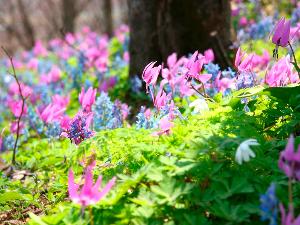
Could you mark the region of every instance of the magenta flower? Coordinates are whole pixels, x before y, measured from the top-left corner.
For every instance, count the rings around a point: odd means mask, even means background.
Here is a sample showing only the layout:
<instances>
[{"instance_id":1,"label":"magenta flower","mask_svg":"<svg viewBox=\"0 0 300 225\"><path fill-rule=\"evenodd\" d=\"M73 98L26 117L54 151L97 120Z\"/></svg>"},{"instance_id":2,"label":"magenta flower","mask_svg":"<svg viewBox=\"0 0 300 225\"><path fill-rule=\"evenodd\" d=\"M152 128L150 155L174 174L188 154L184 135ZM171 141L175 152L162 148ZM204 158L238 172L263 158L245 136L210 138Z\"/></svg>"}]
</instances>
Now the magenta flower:
<instances>
[{"instance_id":1,"label":"magenta flower","mask_svg":"<svg viewBox=\"0 0 300 225\"><path fill-rule=\"evenodd\" d=\"M53 96L52 97L52 101L54 105L58 105L63 108L65 108L69 105L70 99L70 97L69 96L63 97L65 96L61 96L57 94Z\"/></svg>"},{"instance_id":2,"label":"magenta flower","mask_svg":"<svg viewBox=\"0 0 300 225\"><path fill-rule=\"evenodd\" d=\"M290 178L296 178L294 179L300 180L300 145L299 145L297 150L295 153L294 146L294 139L293 134L289 139L287 144L285 150L281 152L278 165L281 170Z\"/></svg>"},{"instance_id":3,"label":"magenta flower","mask_svg":"<svg viewBox=\"0 0 300 225\"><path fill-rule=\"evenodd\" d=\"M162 88L161 87L157 94L154 100L154 105L157 109L159 112L165 105L166 107L167 102L169 101L171 97L171 93L168 94L168 96Z\"/></svg>"},{"instance_id":4,"label":"magenta flower","mask_svg":"<svg viewBox=\"0 0 300 225\"><path fill-rule=\"evenodd\" d=\"M44 47L43 46L42 42L39 40L38 39L35 43L35 45L33 49L33 52L35 56L40 56L44 57L47 56L48 53L46 48Z\"/></svg>"},{"instance_id":5,"label":"magenta flower","mask_svg":"<svg viewBox=\"0 0 300 225\"><path fill-rule=\"evenodd\" d=\"M146 82L146 89L148 89L148 87L150 84L155 85L158 77L161 70L161 65L156 67L154 67L156 61L148 64L145 68L142 75L143 80Z\"/></svg>"},{"instance_id":6,"label":"magenta flower","mask_svg":"<svg viewBox=\"0 0 300 225\"><path fill-rule=\"evenodd\" d=\"M269 69L265 77L265 83L272 87L284 86L291 83L295 83L299 81L299 78L296 73L293 72L293 68L292 64L291 64L288 56L282 58L277 62L275 63L271 69Z\"/></svg>"},{"instance_id":7,"label":"magenta flower","mask_svg":"<svg viewBox=\"0 0 300 225\"><path fill-rule=\"evenodd\" d=\"M31 95L33 92L32 88L31 88L28 86L20 82L20 85L22 94L25 98ZM13 95L17 95L20 96L19 84L18 86L17 82L14 82L10 84L9 89L9 94Z\"/></svg>"},{"instance_id":8,"label":"magenta flower","mask_svg":"<svg viewBox=\"0 0 300 225\"><path fill-rule=\"evenodd\" d=\"M79 101L82 107L85 112L91 112L91 108L95 101L97 91L91 87L87 90L86 94L83 87L82 90L80 94L79 95Z\"/></svg>"},{"instance_id":9,"label":"magenta flower","mask_svg":"<svg viewBox=\"0 0 300 225\"><path fill-rule=\"evenodd\" d=\"M109 89L113 88L115 86L117 82L117 77L115 76L111 76L113 77L110 77L102 82L99 86L99 91L101 92L105 92L107 93Z\"/></svg>"},{"instance_id":10,"label":"magenta flower","mask_svg":"<svg viewBox=\"0 0 300 225\"><path fill-rule=\"evenodd\" d=\"M299 216L296 218L294 218L293 207L294 206L290 205L288 213L286 214L284 206L281 203L279 206L281 214L281 224L284 225L300 225L300 216Z\"/></svg>"},{"instance_id":11,"label":"magenta flower","mask_svg":"<svg viewBox=\"0 0 300 225\"><path fill-rule=\"evenodd\" d=\"M93 181L92 166L88 166L85 171L84 178L84 183L80 191L79 189L80 185L75 183L74 180L74 175L72 170L71 169L69 170L68 179L68 190L70 199L75 203L79 204L83 207L85 207L89 205L95 204L103 198L111 189L115 183L117 177L113 177L106 185L102 190L99 190L102 182L102 176L99 176L95 184L93 186Z\"/></svg>"},{"instance_id":12,"label":"magenta flower","mask_svg":"<svg viewBox=\"0 0 300 225\"><path fill-rule=\"evenodd\" d=\"M52 104L50 104L42 110L41 111L37 110L36 110L38 115L43 122L46 123L50 123L56 121L60 121L66 109L67 108L62 107L59 105L51 103Z\"/></svg>"},{"instance_id":13,"label":"magenta flower","mask_svg":"<svg viewBox=\"0 0 300 225\"><path fill-rule=\"evenodd\" d=\"M277 46L285 47L288 45L290 36L290 20L285 20L285 18L281 18L277 23L274 30L274 33L272 38L272 42Z\"/></svg>"},{"instance_id":14,"label":"magenta flower","mask_svg":"<svg viewBox=\"0 0 300 225\"><path fill-rule=\"evenodd\" d=\"M204 56L202 55L199 56L197 50L191 57L187 63L186 64L186 71L187 69L186 77L189 78L193 78L201 82L201 83L205 83L213 76L210 74L200 74L201 71L204 63L205 63L206 60Z\"/></svg>"},{"instance_id":15,"label":"magenta flower","mask_svg":"<svg viewBox=\"0 0 300 225\"><path fill-rule=\"evenodd\" d=\"M22 110L22 106L23 102L21 100L19 101L12 100L8 102L8 105L10 109L11 110L15 117L20 117ZM22 113L23 117L27 112L27 107L28 106L24 105L23 114Z\"/></svg>"},{"instance_id":16,"label":"magenta flower","mask_svg":"<svg viewBox=\"0 0 300 225\"><path fill-rule=\"evenodd\" d=\"M209 49L204 52L205 62L207 64L213 62L215 58L214 53L212 49Z\"/></svg>"},{"instance_id":17,"label":"magenta flower","mask_svg":"<svg viewBox=\"0 0 300 225\"><path fill-rule=\"evenodd\" d=\"M16 121L12 122L11 121L10 127L10 131L11 133L15 133L16 134L18 130L18 122ZM23 132L22 131L25 127L25 123L21 121L19 124L19 132Z\"/></svg>"},{"instance_id":18,"label":"magenta flower","mask_svg":"<svg viewBox=\"0 0 300 225\"><path fill-rule=\"evenodd\" d=\"M239 72L248 72L252 71L254 66L253 64L254 54L251 54L246 56L246 54L242 52L241 48L240 47L237 51L234 64L236 68L237 68Z\"/></svg>"},{"instance_id":19,"label":"magenta flower","mask_svg":"<svg viewBox=\"0 0 300 225\"><path fill-rule=\"evenodd\" d=\"M169 119L167 116L165 117L163 117L159 122L159 126L160 130L156 132L155 132L151 135L155 136L168 135L171 133L171 129L174 125Z\"/></svg>"}]
</instances>

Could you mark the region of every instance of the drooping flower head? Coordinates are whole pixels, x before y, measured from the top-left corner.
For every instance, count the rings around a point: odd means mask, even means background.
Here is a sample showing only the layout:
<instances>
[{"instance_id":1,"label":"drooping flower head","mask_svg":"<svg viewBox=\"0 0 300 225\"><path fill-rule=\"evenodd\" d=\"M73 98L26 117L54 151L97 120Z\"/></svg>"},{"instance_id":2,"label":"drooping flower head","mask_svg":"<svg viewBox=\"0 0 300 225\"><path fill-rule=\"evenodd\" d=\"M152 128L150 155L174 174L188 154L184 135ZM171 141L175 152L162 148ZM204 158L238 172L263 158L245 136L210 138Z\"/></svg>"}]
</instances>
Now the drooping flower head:
<instances>
[{"instance_id":1,"label":"drooping flower head","mask_svg":"<svg viewBox=\"0 0 300 225\"><path fill-rule=\"evenodd\" d=\"M256 139L248 139L240 144L236 152L235 158L237 162L237 163L241 165L243 162L243 161L247 162L249 161L251 157L255 157L255 153L251 150L250 146L255 146L259 145L259 144Z\"/></svg>"},{"instance_id":2,"label":"drooping flower head","mask_svg":"<svg viewBox=\"0 0 300 225\"><path fill-rule=\"evenodd\" d=\"M156 62L150 62L145 68L142 75L143 80L146 82L146 90L148 90L148 87L150 84L155 85L158 77L161 70L161 65L156 67L154 66Z\"/></svg>"},{"instance_id":3,"label":"drooping flower head","mask_svg":"<svg viewBox=\"0 0 300 225\"><path fill-rule=\"evenodd\" d=\"M278 58L278 46L285 47L289 44L290 36L290 29L291 23L290 25L290 20L285 20L285 18L281 18L277 23L275 27L274 32L272 39L272 41L276 46L273 52L273 57Z\"/></svg>"},{"instance_id":4,"label":"drooping flower head","mask_svg":"<svg viewBox=\"0 0 300 225\"><path fill-rule=\"evenodd\" d=\"M281 18L277 23L275 27L273 36L272 38L272 42L277 46L286 47L288 44L290 36L290 29L291 23L290 25L290 20L286 20L285 18Z\"/></svg>"}]
</instances>

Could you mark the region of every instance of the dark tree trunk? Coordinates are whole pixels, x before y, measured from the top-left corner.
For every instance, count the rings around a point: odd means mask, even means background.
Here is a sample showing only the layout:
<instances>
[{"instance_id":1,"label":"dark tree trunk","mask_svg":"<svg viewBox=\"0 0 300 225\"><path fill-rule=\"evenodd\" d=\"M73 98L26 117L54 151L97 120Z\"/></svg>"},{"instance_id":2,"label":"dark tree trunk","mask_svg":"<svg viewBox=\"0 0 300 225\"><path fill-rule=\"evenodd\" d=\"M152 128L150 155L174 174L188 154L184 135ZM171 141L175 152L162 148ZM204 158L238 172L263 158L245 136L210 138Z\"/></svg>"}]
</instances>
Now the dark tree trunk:
<instances>
[{"instance_id":1,"label":"dark tree trunk","mask_svg":"<svg viewBox=\"0 0 300 225\"><path fill-rule=\"evenodd\" d=\"M108 34L111 37L113 33L113 26L112 9L112 5L111 0L102 0L103 20L102 18L103 29L104 27L104 32Z\"/></svg>"},{"instance_id":2,"label":"dark tree trunk","mask_svg":"<svg viewBox=\"0 0 300 225\"><path fill-rule=\"evenodd\" d=\"M75 20L77 16L77 11L76 6L77 0L62 0L62 19L63 29L65 32L69 32L74 33L75 29Z\"/></svg>"},{"instance_id":3,"label":"dark tree trunk","mask_svg":"<svg viewBox=\"0 0 300 225\"><path fill-rule=\"evenodd\" d=\"M27 41L23 42L25 43L24 46L26 49L30 49L34 46L35 42L35 35L32 23L31 22L28 15L28 11L24 4L22 0L18 0L17 2L18 10L20 14L23 27L25 36L26 36Z\"/></svg>"},{"instance_id":4,"label":"dark tree trunk","mask_svg":"<svg viewBox=\"0 0 300 225\"><path fill-rule=\"evenodd\" d=\"M209 48L213 48L218 62L221 66L226 66L232 64L227 56L227 51L230 44L230 1L226 0L150 0L128 0L129 6L129 23L131 31L130 35L130 75L141 74L146 64L153 60L158 61L166 60L167 56L176 51L180 56L192 53L196 50L204 51Z\"/></svg>"}]
</instances>

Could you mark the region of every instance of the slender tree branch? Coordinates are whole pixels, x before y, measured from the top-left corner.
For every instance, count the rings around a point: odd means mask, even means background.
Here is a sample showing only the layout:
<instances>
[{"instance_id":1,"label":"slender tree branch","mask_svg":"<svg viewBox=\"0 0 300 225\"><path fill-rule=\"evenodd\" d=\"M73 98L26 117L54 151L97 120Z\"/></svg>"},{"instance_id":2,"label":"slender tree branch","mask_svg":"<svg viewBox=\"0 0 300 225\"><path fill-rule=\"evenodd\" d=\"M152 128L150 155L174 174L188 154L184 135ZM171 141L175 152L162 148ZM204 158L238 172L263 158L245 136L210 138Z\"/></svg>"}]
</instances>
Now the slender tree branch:
<instances>
[{"instance_id":1,"label":"slender tree branch","mask_svg":"<svg viewBox=\"0 0 300 225\"><path fill-rule=\"evenodd\" d=\"M14 73L10 73L14 78L17 84L19 89L19 93L22 101L22 105L20 114L17 118L17 131L16 136L17 134L15 141L13 151L12 162L13 166L16 162L16 151L20 134L20 124L22 116L23 115L25 106L26 98L23 94L22 91L21 85L17 76L16 73L14 65L12 56L10 55L6 49L3 46L1 47L5 54L6 54L10 61L13 72Z\"/></svg>"}]
</instances>

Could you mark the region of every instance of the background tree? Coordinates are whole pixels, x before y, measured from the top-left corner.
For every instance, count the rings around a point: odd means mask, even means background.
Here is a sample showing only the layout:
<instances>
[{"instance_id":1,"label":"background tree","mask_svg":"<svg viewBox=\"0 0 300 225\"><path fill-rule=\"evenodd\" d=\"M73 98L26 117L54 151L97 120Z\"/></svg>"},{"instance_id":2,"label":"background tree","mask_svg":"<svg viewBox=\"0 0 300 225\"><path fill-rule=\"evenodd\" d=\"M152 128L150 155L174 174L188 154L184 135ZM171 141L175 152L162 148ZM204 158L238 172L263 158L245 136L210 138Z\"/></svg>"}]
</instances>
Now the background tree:
<instances>
[{"instance_id":1,"label":"background tree","mask_svg":"<svg viewBox=\"0 0 300 225\"><path fill-rule=\"evenodd\" d=\"M112 36L113 32L113 25L112 8L112 4L111 0L101 0L102 12L102 18L101 20L103 25L103 29L104 33L106 33L110 36Z\"/></svg>"},{"instance_id":2,"label":"background tree","mask_svg":"<svg viewBox=\"0 0 300 225\"><path fill-rule=\"evenodd\" d=\"M223 66L232 64L227 56L227 51L231 43L230 38L230 1L226 0L156 0L128 0L130 33L130 75L140 74L147 63L151 61L161 61L166 59L171 53L176 52L181 56L198 50L203 51L209 48L213 48L218 62Z\"/></svg>"}]
</instances>

